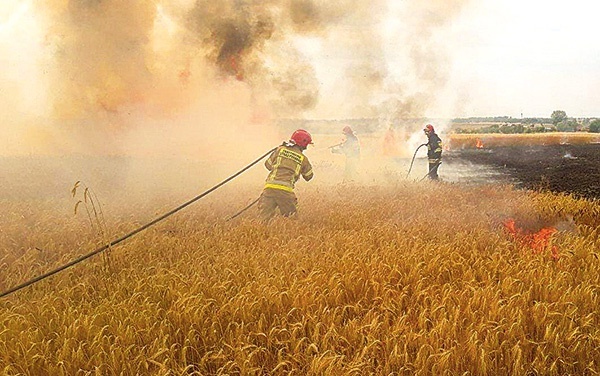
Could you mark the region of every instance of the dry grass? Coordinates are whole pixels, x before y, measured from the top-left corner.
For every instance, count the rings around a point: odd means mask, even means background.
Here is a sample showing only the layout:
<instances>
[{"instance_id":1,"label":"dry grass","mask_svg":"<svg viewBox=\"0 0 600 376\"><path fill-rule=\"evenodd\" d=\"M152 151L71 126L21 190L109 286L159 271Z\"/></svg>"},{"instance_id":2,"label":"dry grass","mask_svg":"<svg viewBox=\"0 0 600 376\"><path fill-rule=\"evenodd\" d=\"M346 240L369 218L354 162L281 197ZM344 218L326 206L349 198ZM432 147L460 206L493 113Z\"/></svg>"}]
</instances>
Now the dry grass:
<instances>
[{"instance_id":1,"label":"dry grass","mask_svg":"<svg viewBox=\"0 0 600 376\"><path fill-rule=\"evenodd\" d=\"M99 256L0 301L0 371L7 375L114 375L118 374L181 375L269 374L274 375L455 375L598 374L600 370L600 273L598 224L599 204L546 193L528 193L503 187L408 183L384 187L343 187L301 185L299 191L301 216L295 221L279 219L267 227L256 222L254 209L232 223L221 220L251 200L256 192L227 188L112 250L110 270ZM82 218L72 218L72 205L42 200L4 200L0 217L0 291L95 248L99 241ZM572 215L576 226L563 228L552 238L561 255L555 262L549 252L537 254L513 241L500 224L509 216L523 222L555 222ZM118 236L170 206L154 200L133 209L116 197L106 201L107 231ZM110 214L110 207L123 207L122 215Z\"/></svg>"},{"instance_id":2,"label":"dry grass","mask_svg":"<svg viewBox=\"0 0 600 376\"><path fill-rule=\"evenodd\" d=\"M449 147L451 150L456 149L475 148L477 140L481 140L485 147L509 146L524 145L544 145L567 144L586 144L594 142L600 142L600 134L579 132L575 133L571 132L553 132L551 133L515 134L453 134L449 135Z\"/></svg>"}]
</instances>

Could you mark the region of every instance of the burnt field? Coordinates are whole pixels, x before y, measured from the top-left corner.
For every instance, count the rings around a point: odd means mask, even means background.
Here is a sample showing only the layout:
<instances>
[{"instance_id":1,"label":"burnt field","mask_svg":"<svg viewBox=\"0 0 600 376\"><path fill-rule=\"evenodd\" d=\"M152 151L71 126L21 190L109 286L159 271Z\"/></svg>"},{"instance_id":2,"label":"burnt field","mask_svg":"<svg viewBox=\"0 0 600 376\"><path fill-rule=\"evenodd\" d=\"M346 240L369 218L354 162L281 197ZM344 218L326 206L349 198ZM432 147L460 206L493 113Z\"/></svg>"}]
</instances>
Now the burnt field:
<instances>
[{"instance_id":1,"label":"burnt field","mask_svg":"<svg viewBox=\"0 0 600 376\"><path fill-rule=\"evenodd\" d=\"M591 199L600 199L600 144L588 144L580 145L559 144L555 145L503 146L480 149L467 149L448 152L443 158L450 164L467 162L476 165L490 167L515 181L516 186L528 189L544 189L556 192L570 193L575 196Z\"/></svg>"}]
</instances>

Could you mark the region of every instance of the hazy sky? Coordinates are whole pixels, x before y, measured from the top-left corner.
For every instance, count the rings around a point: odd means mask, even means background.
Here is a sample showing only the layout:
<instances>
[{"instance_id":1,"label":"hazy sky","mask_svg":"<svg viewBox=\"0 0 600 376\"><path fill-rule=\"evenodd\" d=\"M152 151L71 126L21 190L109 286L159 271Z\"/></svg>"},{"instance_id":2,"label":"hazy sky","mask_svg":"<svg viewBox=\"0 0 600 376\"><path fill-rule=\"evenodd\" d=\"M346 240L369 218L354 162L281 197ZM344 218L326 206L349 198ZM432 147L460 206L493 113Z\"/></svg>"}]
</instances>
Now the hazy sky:
<instances>
[{"instance_id":1,"label":"hazy sky","mask_svg":"<svg viewBox=\"0 0 600 376\"><path fill-rule=\"evenodd\" d=\"M600 38L597 29L597 19L600 9L600 3L587 0L557 1L533 0L475 0L464 2L459 13L449 18L448 23L432 31L439 54L446 55L443 64L449 71L447 81L432 89L440 93L436 98L437 103L429 108L426 115L432 117L485 116L504 115L518 117L549 117L553 110L564 109L569 116L580 117L600 116L599 102L600 92ZM384 39L388 67L393 76L401 80L412 73L405 62L406 39L398 36L410 35L413 39L420 36L410 34L410 14L403 8L405 1L389 0L390 9L380 25ZM342 57L317 49L313 54L325 93L335 96L338 89L332 81L331 73L339 65L352 58L353 50ZM427 14L421 21L427 22Z\"/></svg>"},{"instance_id":2,"label":"hazy sky","mask_svg":"<svg viewBox=\"0 0 600 376\"><path fill-rule=\"evenodd\" d=\"M463 84L468 90L468 103L464 109L466 115L477 115L504 114L512 116L549 116L554 109L563 109L571 116L600 116L599 102L600 92L600 43L597 25L600 3L588 0L554 1L530 0L480 0L466 10L454 28L455 41L459 46L454 56L456 84L459 89Z\"/></svg>"},{"instance_id":3,"label":"hazy sky","mask_svg":"<svg viewBox=\"0 0 600 376\"><path fill-rule=\"evenodd\" d=\"M388 76L383 84L388 96L396 84L407 94L428 92L431 96L424 116L435 117L491 116L506 115L517 117L549 116L554 109L561 109L575 117L600 116L600 47L597 20L600 2L581 0L559 1L525 0L454 0L461 8L440 22L440 14L428 16L426 8L421 9L417 21L413 21L413 8L407 7L410 1L388 0L387 4L367 23L381 34L370 38L378 43L384 59L370 62L371 66L383 66ZM44 92L52 89L44 79L44 59L48 59L48 51L40 52L47 38L35 18L36 0L1 0L0 5L0 62L3 67L0 76L5 82L1 88L4 99L1 108L13 110L21 105L19 99L37 104L23 106L43 112L46 105ZM316 37L298 37L294 43L314 67L320 86L319 101L315 108L304 113L306 117L346 117L338 102L348 101L344 97L346 76L356 61L365 62L361 49L353 50L350 42L339 43L345 32L349 39L361 34L363 25L347 21L335 27L335 32L320 40ZM429 46L425 54L436 55L439 78L418 81L411 79L415 72L415 61L408 62L407 43L418 47L422 37ZM375 97L368 100L374 102L385 100ZM439 26L428 28L429 21ZM430 0L440 5L444 0Z\"/></svg>"}]
</instances>

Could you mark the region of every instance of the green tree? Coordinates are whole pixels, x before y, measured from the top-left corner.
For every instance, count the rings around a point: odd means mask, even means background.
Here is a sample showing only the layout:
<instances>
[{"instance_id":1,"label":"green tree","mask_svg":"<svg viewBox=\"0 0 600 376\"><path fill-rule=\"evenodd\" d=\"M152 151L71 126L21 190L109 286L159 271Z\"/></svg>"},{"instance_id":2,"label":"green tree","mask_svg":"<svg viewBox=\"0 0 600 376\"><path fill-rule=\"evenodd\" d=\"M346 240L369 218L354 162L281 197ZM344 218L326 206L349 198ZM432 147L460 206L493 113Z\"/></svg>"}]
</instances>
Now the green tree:
<instances>
[{"instance_id":1,"label":"green tree","mask_svg":"<svg viewBox=\"0 0 600 376\"><path fill-rule=\"evenodd\" d=\"M600 119L596 119L592 121L591 120L589 127L589 132L596 133L600 133Z\"/></svg>"},{"instance_id":2,"label":"green tree","mask_svg":"<svg viewBox=\"0 0 600 376\"><path fill-rule=\"evenodd\" d=\"M578 125L576 121L572 119L562 121L556 125L558 131L563 132L573 132L577 131Z\"/></svg>"},{"instance_id":3,"label":"green tree","mask_svg":"<svg viewBox=\"0 0 600 376\"><path fill-rule=\"evenodd\" d=\"M566 120L567 120L567 115L565 111L561 110L554 110L551 115L552 122L555 126L556 125Z\"/></svg>"}]
</instances>

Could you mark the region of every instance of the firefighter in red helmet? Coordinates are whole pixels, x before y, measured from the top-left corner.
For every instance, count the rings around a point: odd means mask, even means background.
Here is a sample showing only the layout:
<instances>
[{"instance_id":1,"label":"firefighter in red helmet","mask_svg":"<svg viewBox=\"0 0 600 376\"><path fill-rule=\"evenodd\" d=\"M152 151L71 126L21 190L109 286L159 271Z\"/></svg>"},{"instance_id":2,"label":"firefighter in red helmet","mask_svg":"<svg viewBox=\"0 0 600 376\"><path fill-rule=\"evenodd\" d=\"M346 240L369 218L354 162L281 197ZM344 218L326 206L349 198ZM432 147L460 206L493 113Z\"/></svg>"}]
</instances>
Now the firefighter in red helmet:
<instances>
[{"instance_id":1,"label":"firefighter in red helmet","mask_svg":"<svg viewBox=\"0 0 600 376\"><path fill-rule=\"evenodd\" d=\"M307 182L313 178L313 172L312 167L308 159L303 153L309 144L312 144L312 138L308 131L301 129L297 129L292 135L289 141L284 143L275 150L265 162L265 166L270 172L266 180L265 187L259 199L258 206L260 212L260 216L263 221L268 222L275 214L278 207L283 216L288 217L297 213L297 200L294 190L295 183L301 175Z\"/></svg>"},{"instance_id":2,"label":"firefighter in red helmet","mask_svg":"<svg viewBox=\"0 0 600 376\"><path fill-rule=\"evenodd\" d=\"M331 147L331 152L337 154L345 154L346 160L344 175L344 182L352 181L355 179L360 157L360 143L358 138L350 126L346 126L341 130L345 138L341 144Z\"/></svg>"},{"instance_id":3,"label":"firefighter in red helmet","mask_svg":"<svg viewBox=\"0 0 600 376\"><path fill-rule=\"evenodd\" d=\"M423 130L428 138L427 146L428 150L428 156L429 168L428 177L433 180L438 180L438 168L441 163L442 153L442 141L439 136L435 132L434 128L431 124L427 124Z\"/></svg>"}]
</instances>

